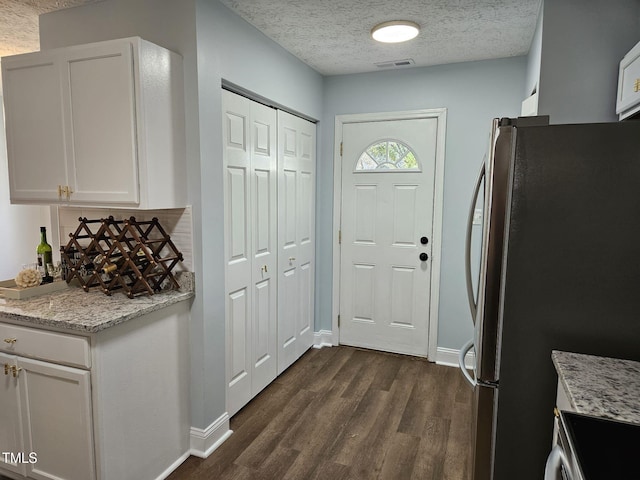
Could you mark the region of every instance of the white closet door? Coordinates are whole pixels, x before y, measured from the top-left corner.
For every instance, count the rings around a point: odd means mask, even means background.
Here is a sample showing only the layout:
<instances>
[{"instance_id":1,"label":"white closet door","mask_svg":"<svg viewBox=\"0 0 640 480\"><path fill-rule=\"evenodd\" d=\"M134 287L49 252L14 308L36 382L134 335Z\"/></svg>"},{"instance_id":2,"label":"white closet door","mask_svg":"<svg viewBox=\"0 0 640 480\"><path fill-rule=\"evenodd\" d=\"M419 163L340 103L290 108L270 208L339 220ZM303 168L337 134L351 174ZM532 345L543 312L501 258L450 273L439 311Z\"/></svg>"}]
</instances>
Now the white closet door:
<instances>
[{"instance_id":1,"label":"white closet door","mask_svg":"<svg viewBox=\"0 0 640 480\"><path fill-rule=\"evenodd\" d=\"M277 119L275 110L251 101L252 138L251 173L250 185L251 189L252 249L253 275L252 280L253 295L252 312L253 323L252 334L252 397L256 395L276 378L277 370L277 192L277 146L276 141Z\"/></svg>"},{"instance_id":2,"label":"white closet door","mask_svg":"<svg viewBox=\"0 0 640 480\"><path fill-rule=\"evenodd\" d=\"M225 189L226 327L228 399L228 410L231 416L276 377L276 259L276 115L274 110L223 90L223 117Z\"/></svg>"},{"instance_id":3,"label":"white closet door","mask_svg":"<svg viewBox=\"0 0 640 480\"><path fill-rule=\"evenodd\" d=\"M315 124L278 110L278 313L278 373L284 371L311 346L313 341L315 222L315 147L316 138Z\"/></svg>"}]
</instances>

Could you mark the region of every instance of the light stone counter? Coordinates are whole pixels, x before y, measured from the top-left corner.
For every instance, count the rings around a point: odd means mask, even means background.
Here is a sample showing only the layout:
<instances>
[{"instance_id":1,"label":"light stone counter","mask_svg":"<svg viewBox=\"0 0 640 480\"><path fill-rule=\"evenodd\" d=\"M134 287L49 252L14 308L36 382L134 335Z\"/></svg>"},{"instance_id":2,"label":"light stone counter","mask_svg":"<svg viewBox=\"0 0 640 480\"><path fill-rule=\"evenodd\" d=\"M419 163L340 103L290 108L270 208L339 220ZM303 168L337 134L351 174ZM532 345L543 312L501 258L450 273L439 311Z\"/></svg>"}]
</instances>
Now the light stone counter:
<instances>
[{"instance_id":1,"label":"light stone counter","mask_svg":"<svg viewBox=\"0 0 640 480\"><path fill-rule=\"evenodd\" d=\"M122 293L113 293L110 297L98 290L85 292L81 288L73 287L52 294L18 300L0 298L0 321L7 321L28 326L38 326L89 333L97 332L146 314L192 298L194 294L192 273L185 272L175 276L182 287L180 291L169 290L151 295L140 295L130 299Z\"/></svg>"},{"instance_id":2,"label":"light stone counter","mask_svg":"<svg viewBox=\"0 0 640 480\"><path fill-rule=\"evenodd\" d=\"M567 394L572 407L578 413L602 417L610 419L640 424L640 362L558 351L552 351L552 359L558 373L559 380Z\"/></svg>"}]
</instances>

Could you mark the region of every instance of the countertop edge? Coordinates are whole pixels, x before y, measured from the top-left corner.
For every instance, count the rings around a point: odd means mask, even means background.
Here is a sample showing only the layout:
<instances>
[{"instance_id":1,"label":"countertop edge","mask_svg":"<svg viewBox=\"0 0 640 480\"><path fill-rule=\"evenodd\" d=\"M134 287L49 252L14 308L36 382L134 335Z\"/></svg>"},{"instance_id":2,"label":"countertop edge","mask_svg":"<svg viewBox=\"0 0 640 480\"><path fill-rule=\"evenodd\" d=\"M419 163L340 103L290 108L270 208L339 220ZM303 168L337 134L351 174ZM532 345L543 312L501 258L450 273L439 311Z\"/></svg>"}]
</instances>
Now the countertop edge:
<instances>
[{"instance_id":1,"label":"countertop edge","mask_svg":"<svg viewBox=\"0 0 640 480\"><path fill-rule=\"evenodd\" d=\"M195 297L194 292L175 292L176 294L170 296L160 303L155 303L139 309L133 312L116 317L108 321L97 324L81 323L73 323L63 320L25 315L7 312L0 312L0 321L7 320L23 326L37 328L47 327L74 332L79 332L88 334L100 332L114 326L181 302L189 300ZM171 292L166 292L158 295L163 295Z\"/></svg>"},{"instance_id":2,"label":"countertop edge","mask_svg":"<svg viewBox=\"0 0 640 480\"><path fill-rule=\"evenodd\" d=\"M552 351L552 358L560 383L564 389L575 412L629 423L640 424L640 400L637 395L640 390L640 362L636 361L560 351Z\"/></svg>"},{"instance_id":3,"label":"countertop edge","mask_svg":"<svg viewBox=\"0 0 640 480\"><path fill-rule=\"evenodd\" d=\"M129 299L123 292L117 292L112 295L106 295L96 290L87 292L77 287L64 289L53 293L28 298L23 300L3 299L0 303L0 321L33 328L50 329L72 333L93 334L142 316L191 299L195 297L195 275L191 272L177 272L176 279L180 288L176 290L164 290L151 295L139 295Z\"/></svg>"}]
</instances>

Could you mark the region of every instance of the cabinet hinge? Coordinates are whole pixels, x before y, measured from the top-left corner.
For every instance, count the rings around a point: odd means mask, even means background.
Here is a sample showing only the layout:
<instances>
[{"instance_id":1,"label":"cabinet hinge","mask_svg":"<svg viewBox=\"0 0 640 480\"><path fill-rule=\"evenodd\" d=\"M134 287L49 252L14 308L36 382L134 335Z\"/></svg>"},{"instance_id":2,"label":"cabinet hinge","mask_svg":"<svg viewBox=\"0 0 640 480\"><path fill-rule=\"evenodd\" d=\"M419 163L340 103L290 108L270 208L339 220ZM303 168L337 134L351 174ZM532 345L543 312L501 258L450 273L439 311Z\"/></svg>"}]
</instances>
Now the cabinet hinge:
<instances>
[{"instance_id":1,"label":"cabinet hinge","mask_svg":"<svg viewBox=\"0 0 640 480\"><path fill-rule=\"evenodd\" d=\"M341 142L340 147L340 155L342 158L343 152L343 142Z\"/></svg>"},{"instance_id":2,"label":"cabinet hinge","mask_svg":"<svg viewBox=\"0 0 640 480\"><path fill-rule=\"evenodd\" d=\"M339 244L341 244L342 238L341 230L339 230L338 241Z\"/></svg>"},{"instance_id":3,"label":"cabinet hinge","mask_svg":"<svg viewBox=\"0 0 640 480\"><path fill-rule=\"evenodd\" d=\"M342 316L338 315L338 325L339 329L341 325L341 317Z\"/></svg>"}]
</instances>

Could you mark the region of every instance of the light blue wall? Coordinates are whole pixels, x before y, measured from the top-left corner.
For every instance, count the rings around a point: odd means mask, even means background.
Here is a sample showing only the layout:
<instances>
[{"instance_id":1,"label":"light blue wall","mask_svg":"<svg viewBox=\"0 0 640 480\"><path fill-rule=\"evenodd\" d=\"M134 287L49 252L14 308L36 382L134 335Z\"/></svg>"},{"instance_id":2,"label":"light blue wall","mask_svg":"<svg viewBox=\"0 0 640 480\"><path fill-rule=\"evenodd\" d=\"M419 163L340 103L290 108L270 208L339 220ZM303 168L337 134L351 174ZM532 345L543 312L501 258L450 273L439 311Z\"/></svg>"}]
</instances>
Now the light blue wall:
<instances>
[{"instance_id":1,"label":"light blue wall","mask_svg":"<svg viewBox=\"0 0 640 480\"><path fill-rule=\"evenodd\" d=\"M0 261L0 280L14 278L21 269L23 264L36 262L36 247L39 242L40 231L38 227L43 226L47 227L47 231L51 232L49 208L40 206L11 205L9 201L10 194L9 190L8 167L4 118L1 110L2 96L0 91L0 252L5 252ZM49 243L53 244L49 233ZM54 260L58 259L54 255Z\"/></svg>"},{"instance_id":2,"label":"light blue wall","mask_svg":"<svg viewBox=\"0 0 640 480\"><path fill-rule=\"evenodd\" d=\"M464 242L467 216L474 182L488 144L491 122L494 117L518 115L524 95L526 57L353 75L325 78L323 128L320 139L323 154L319 158L317 168L318 204L317 215L317 268L316 329L331 329L333 197L333 182L334 120L336 115L446 107L447 111L444 205L438 346L457 349L472 336L472 329L465 288L464 265Z\"/></svg>"},{"instance_id":3,"label":"light blue wall","mask_svg":"<svg viewBox=\"0 0 640 480\"><path fill-rule=\"evenodd\" d=\"M131 36L138 36L180 53L184 60L187 139L187 157L189 200L193 208L194 230L194 269L196 273L196 297L191 309L192 389L192 426L204 429L226 412L224 297L224 280L221 98L220 87L223 78L310 117L320 118L322 101L322 77L223 6L215 0L108 0L40 16L41 45L43 49Z\"/></svg>"},{"instance_id":4,"label":"light blue wall","mask_svg":"<svg viewBox=\"0 0 640 480\"><path fill-rule=\"evenodd\" d=\"M544 2L542 2L540 8L534 34L527 58L527 68L525 86L525 97L530 96L533 92L538 90L540 75L541 54L542 46L543 21L544 15Z\"/></svg>"},{"instance_id":5,"label":"light blue wall","mask_svg":"<svg viewBox=\"0 0 640 480\"><path fill-rule=\"evenodd\" d=\"M551 123L617 122L615 110L619 61L640 39L640 0L545 0L540 76L539 114L550 116Z\"/></svg>"},{"instance_id":6,"label":"light blue wall","mask_svg":"<svg viewBox=\"0 0 640 480\"><path fill-rule=\"evenodd\" d=\"M221 81L224 79L264 97L314 118L319 118L321 113L322 77L215 0L196 0L196 13L198 84L202 211L203 275L208 286L200 300L209 306L209 315L205 315L202 334L207 341L203 353L203 359L195 366L202 371L194 371L194 381L203 378L212 383L211 390L205 397L203 408L207 414L202 425L207 426L225 411L225 394L226 384L224 374L225 355L224 308L224 223L223 198Z\"/></svg>"}]
</instances>

